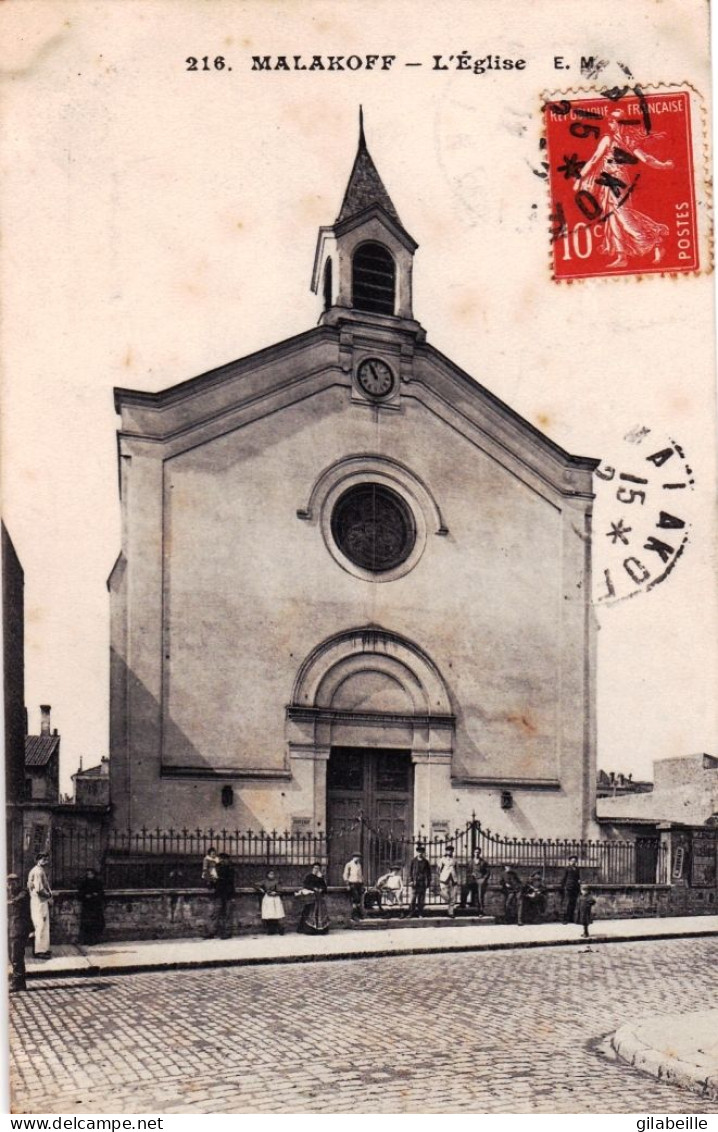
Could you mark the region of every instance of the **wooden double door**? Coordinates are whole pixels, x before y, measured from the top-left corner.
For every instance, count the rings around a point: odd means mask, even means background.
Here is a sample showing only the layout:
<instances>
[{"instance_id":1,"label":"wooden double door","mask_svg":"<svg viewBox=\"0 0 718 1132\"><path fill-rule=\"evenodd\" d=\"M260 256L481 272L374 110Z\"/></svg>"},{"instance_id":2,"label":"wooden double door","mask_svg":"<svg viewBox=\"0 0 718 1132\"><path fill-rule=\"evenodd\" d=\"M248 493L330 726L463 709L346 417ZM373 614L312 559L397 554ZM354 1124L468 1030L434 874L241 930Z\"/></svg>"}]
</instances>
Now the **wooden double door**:
<instances>
[{"instance_id":1,"label":"wooden double door","mask_svg":"<svg viewBox=\"0 0 718 1132\"><path fill-rule=\"evenodd\" d=\"M409 750L336 747L331 749L327 773L327 833L329 845L329 884L341 884L343 868L353 853L362 853L365 879L366 883L373 883L394 864L402 866L411 856L413 801L413 766Z\"/></svg>"}]
</instances>

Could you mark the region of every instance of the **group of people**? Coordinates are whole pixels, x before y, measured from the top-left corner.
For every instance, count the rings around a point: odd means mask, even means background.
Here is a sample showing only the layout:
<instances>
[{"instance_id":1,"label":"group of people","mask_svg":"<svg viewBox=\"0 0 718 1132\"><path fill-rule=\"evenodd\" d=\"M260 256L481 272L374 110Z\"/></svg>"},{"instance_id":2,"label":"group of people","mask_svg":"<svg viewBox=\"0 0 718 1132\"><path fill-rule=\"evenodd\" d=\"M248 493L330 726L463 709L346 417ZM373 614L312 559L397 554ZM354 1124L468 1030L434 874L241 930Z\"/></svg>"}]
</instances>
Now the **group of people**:
<instances>
[{"instance_id":1,"label":"group of people","mask_svg":"<svg viewBox=\"0 0 718 1132\"><path fill-rule=\"evenodd\" d=\"M49 854L41 853L29 874L25 887L16 873L7 876L8 925L12 991L25 990L25 949L32 936L34 956L42 960L50 957L50 909L53 896L47 873ZM372 887L366 887L361 855L353 854L343 870L343 880L350 898L352 919L362 919L366 907L392 910L407 917L422 917L433 876L424 845L418 844L407 874L409 895L405 888L401 867L393 864ZM479 848L473 852L462 883L453 847L448 844L436 866L436 880L449 917L454 918L457 907L484 915L491 868ZM213 901L205 938L229 938L232 933L232 899L235 893L235 871L229 855L210 847L203 861L202 879ZM499 885L503 900L504 921L523 925L529 919L539 919L547 909L548 893L540 871L535 871L523 882L514 868L507 863L503 867ZM328 889L321 862L315 861L294 896L301 908L296 931L313 935L327 934L330 925L327 902ZM577 857L571 857L559 886L563 924L578 922L587 937L596 901L587 884L582 881ZM79 942L92 945L100 940L105 928L105 891L100 876L90 867L78 887L80 907ZM276 873L270 868L261 882L255 884L263 926L268 934L283 934L286 912Z\"/></svg>"},{"instance_id":2,"label":"group of people","mask_svg":"<svg viewBox=\"0 0 718 1132\"><path fill-rule=\"evenodd\" d=\"M218 853L213 847L208 850L203 862L202 879L212 898L212 911L205 938L228 938L232 935L231 899L235 891L234 867L228 854L224 852ZM304 878L300 889L294 893L301 906L297 932L315 935L325 935L329 929L329 919L327 907L327 884L320 862L316 861ZM255 883L254 887L259 897L261 921L267 934L283 934L286 914L277 874L270 868L261 882Z\"/></svg>"},{"instance_id":3,"label":"group of people","mask_svg":"<svg viewBox=\"0 0 718 1132\"><path fill-rule=\"evenodd\" d=\"M515 920L520 927L528 918L537 919L546 911L548 894L541 872L535 870L524 883L513 868L507 864L503 868L500 886L504 901L504 917L507 923ZM582 882L577 857L571 856L559 886L561 898L563 924L578 922L582 927L585 938L589 935L589 926L593 918L593 911L596 901L587 883Z\"/></svg>"},{"instance_id":4,"label":"group of people","mask_svg":"<svg viewBox=\"0 0 718 1132\"><path fill-rule=\"evenodd\" d=\"M468 867L466 882L461 885L453 847L448 845L436 868L440 892L451 918L455 916L457 906L464 908L471 906L484 915L484 903L490 875L490 867L478 848L474 853ZM343 877L351 899L353 920L361 918L365 907L375 905L380 909L403 909L405 902L405 890L400 866L394 865L370 888L365 888L361 854L356 853L346 864ZM406 910L400 913L407 917L421 917L424 913L427 895L432 883L432 867L426 856L426 848L420 844L409 866L408 884L411 895Z\"/></svg>"},{"instance_id":5,"label":"group of people","mask_svg":"<svg viewBox=\"0 0 718 1132\"><path fill-rule=\"evenodd\" d=\"M408 882L411 895L405 911L405 892L401 867L393 866L370 888L365 887L361 854L354 854L344 868L343 877L351 902L353 920L362 918L365 908L394 909L406 917L421 917L424 913L427 895L432 883L432 867L426 856L425 846L418 845L408 871ZM466 880L461 884L453 846L447 845L436 867L439 891L450 918L455 918L457 907L463 910L471 907L480 915L485 915L487 891L491 874L491 868L479 847L474 850L466 869ZM521 926L529 920L537 920L545 913L548 902L548 891L540 870L535 870L525 882L510 864L504 864L499 884L503 900L505 922L515 922ZM559 887L564 924L576 922L582 924L584 936L588 936L596 901L587 884L582 883L577 857L571 857Z\"/></svg>"},{"instance_id":6,"label":"group of people","mask_svg":"<svg viewBox=\"0 0 718 1132\"><path fill-rule=\"evenodd\" d=\"M50 912L53 896L48 877L49 853L40 853L29 873L26 886L22 884L21 879L15 872L7 875L7 906L11 992L25 991L26 985L25 953L29 939L33 939L33 954L36 959L51 959L50 928ZM94 869L89 868L77 887L80 905L79 942L87 944L98 942L105 928L105 896L103 883Z\"/></svg>"},{"instance_id":7,"label":"group of people","mask_svg":"<svg viewBox=\"0 0 718 1132\"><path fill-rule=\"evenodd\" d=\"M467 867L465 883L461 883L454 848L448 844L436 866L439 889L442 899L446 904L449 917L455 918L457 906L462 909L470 907L481 915L485 914L485 899L490 877L490 867L479 849L475 850ZM352 918L360 918L366 905L376 905L380 910L386 908L403 908L406 899L401 867L396 865L378 879L375 886L365 890L361 855L356 853L345 866L343 878L348 889L352 905ZM424 913L427 896L432 884L432 868L423 845L419 844L408 869L408 886L411 894L406 910L400 913L407 917L421 917Z\"/></svg>"}]
</instances>

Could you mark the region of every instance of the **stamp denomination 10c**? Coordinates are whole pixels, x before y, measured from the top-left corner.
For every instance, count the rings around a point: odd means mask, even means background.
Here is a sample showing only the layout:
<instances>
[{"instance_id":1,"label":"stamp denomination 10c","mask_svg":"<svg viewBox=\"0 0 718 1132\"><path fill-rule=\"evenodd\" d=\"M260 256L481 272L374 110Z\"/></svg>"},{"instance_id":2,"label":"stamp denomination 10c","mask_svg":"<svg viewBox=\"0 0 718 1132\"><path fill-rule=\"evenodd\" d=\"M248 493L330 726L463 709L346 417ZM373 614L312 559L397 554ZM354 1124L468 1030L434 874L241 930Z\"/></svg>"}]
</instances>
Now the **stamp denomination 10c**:
<instances>
[{"instance_id":1,"label":"stamp denomination 10c","mask_svg":"<svg viewBox=\"0 0 718 1132\"><path fill-rule=\"evenodd\" d=\"M567 281L589 277L699 271L700 261L690 91L669 89L651 93L636 85L602 92L594 97L556 97L544 103L545 132L551 209L551 235L554 279Z\"/></svg>"}]
</instances>

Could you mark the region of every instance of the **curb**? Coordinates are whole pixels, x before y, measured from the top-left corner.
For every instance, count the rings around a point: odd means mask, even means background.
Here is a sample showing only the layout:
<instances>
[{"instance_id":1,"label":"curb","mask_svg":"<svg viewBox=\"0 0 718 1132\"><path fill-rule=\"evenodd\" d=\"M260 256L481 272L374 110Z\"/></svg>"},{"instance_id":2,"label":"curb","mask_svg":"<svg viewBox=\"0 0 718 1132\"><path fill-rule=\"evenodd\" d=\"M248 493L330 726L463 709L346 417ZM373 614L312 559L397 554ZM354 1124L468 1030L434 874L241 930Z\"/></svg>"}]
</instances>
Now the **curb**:
<instances>
[{"instance_id":1,"label":"curb","mask_svg":"<svg viewBox=\"0 0 718 1132\"><path fill-rule=\"evenodd\" d=\"M617 1030L610 1038L610 1043L617 1057L634 1068L667 1083L678 1086L696 1093L707 1100L718 1100L718 1074L711 1069L703 1070L698 1066L655 1050L641 1037L635 1024L626 1024Z\"/></svg>"},{"instance_id":2,"label":"curb","mask_svg":"<svg viewBox=\"0 0 718 1132\"><path fill-rule=\"evenodd\" d=\"M27 980L43 979L101 977L149 972L229 967L258 966L356 960L426 954L440 954L511 951L535 948L584 947L593 944L615 944L689 938L701 938L718 936L718 930L697 930L689 932L639 933L623 936L604 936L596 935L585 938L553 940L520 940L513 942L482 943L391 948L374 948L361 951L338 951L327 954L275 955L214 959L180 960L165 962L130 963L108 967L100 966L89 961L86 967L53 971L27 970Z\"/></svg>"}]
</instances>

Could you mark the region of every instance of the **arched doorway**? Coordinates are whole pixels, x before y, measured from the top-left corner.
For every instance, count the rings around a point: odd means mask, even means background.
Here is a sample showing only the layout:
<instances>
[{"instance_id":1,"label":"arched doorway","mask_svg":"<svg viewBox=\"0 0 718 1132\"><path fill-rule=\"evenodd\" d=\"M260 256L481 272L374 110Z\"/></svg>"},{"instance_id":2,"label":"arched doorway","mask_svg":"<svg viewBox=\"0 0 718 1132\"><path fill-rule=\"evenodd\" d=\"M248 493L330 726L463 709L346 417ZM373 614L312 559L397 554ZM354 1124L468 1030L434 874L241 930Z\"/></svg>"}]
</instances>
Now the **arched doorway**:
<instances>
[{"instance_id":1,"label":"arched doorway","mask_svg":"<svg viewBox=\"0 0 718 1132\"><path fill-rule=\"evenodd\" d=\"M317 647L300 668L287 712L290 756L315 759L315 816L328 837L330 883L340 883L343 866L354 851L363 853L367 878L372 881L393 863L403 863L408 840L429 827L430 773L439 767L448 778L453 747L454 719L446 686L434 663L412 642L374 625L334 636Z\"/></svg>"}]
</instances>

